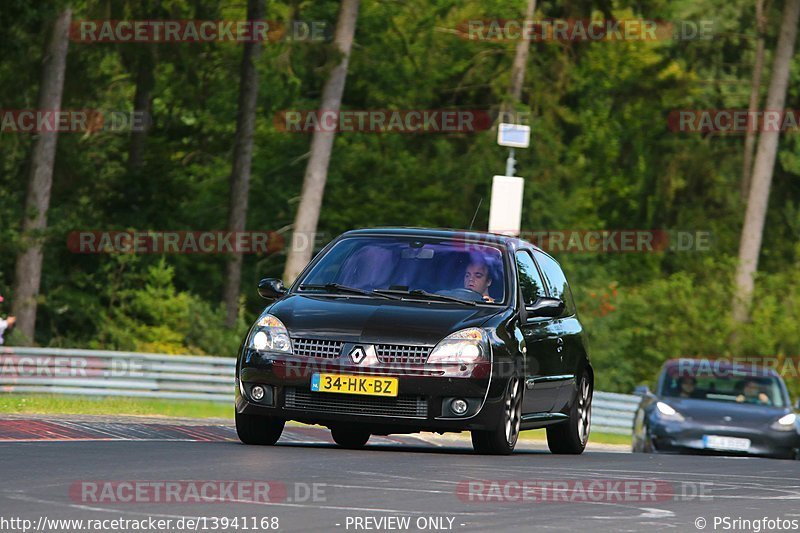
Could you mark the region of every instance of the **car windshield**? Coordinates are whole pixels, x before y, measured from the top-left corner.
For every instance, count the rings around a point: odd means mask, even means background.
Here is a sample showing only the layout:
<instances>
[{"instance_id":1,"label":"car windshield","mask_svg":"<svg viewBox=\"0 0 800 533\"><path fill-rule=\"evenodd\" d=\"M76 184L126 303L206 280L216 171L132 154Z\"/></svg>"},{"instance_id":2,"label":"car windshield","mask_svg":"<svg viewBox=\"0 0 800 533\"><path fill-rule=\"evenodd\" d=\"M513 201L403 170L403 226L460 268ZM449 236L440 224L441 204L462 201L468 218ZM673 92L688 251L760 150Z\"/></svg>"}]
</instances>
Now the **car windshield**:
<instances>
[{"instance_id":1,"label":"car windshield","mask_svg":"<svg viewBox=\"0 0 800 533\"><path fill-rule=\"evenodd\" d=\"M481 303L502 303L506 297L503 257L499 248L488 245L468 243L463 241L429 240L412 237L354 237L343 239L332 247L300 282L299 287L301 291L346 289L359 289L365 291L388 291L393 294L409 293L408 297L431 298L436 294L444 302L448 298Z\"/></svg>"},{"instance_id":2,"label":"car windshield","mask_svg":"<svg viewBox=\"0 0 800 533\"><path fill-rule=\"evenodd\" d=\"M696 376L674 372L666 372L662 386L663 396L731 402L766 406L783 407L784 402L779 381L774 377L738 375L736 373L702 374Z\"/></svg>"}]
</instances>

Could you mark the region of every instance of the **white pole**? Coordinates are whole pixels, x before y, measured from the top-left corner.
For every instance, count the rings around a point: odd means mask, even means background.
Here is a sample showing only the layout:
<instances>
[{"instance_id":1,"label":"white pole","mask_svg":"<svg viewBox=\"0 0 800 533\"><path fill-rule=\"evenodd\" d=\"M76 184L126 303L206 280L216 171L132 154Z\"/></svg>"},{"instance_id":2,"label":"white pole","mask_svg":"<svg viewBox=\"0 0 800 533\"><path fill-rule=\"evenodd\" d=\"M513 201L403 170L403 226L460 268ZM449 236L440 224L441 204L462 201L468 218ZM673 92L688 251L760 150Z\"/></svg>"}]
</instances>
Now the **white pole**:
<instances>
[{"instance_id":1,"label":"white pole","mask_svg":"<svg viewBox=\"0 0 800 533\"><path fill-rule=\"evenodd\" d=\"M513 177L515 172L515 164L516 162L514 157L515 153L514 148L510 148L509 152L509 156L506 162L506 173L505 175L509 177Z\"/></svg>"}]
</instances>

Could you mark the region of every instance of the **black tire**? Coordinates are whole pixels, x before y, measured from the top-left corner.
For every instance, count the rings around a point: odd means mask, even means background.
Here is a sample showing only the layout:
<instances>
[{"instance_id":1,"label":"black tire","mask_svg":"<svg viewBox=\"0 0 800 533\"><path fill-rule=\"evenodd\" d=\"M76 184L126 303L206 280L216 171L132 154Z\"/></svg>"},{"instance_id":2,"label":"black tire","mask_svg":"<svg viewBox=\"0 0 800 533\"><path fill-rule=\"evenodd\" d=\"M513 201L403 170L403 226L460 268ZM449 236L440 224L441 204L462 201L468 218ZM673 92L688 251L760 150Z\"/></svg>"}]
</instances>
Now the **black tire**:
<instances>
[{"instance_id":1,"label":"black tire","mask_svg":"<svg viewBox=\"0 0 800 533\"><path fill-rule=\"evenodd\" d=\"M645 453L645 441L647 434L647 429L645 419L645 413L641 409L636 412L632 429L632 444L631 449L632 453Z\"/></svg>"},{"instance_id":2,"label":"black tire","mask_svg":"<svg viewBox=\"0 0 800 533\"><path fill-rule=\"evenodd\" d=\"M637 439L635 435L632 437L631 448L631 452L634 453L642 453L642 448L639 439Z\"/></svg>"},{"instance_id":3,"label":"black tire","mask_svg":"<svg viewBox=\"0 0 800 533\"><path fill-rule=\"evenodd\" d=\"M649 438L646 436L641 439L634 439L632 447L632 453L654 453L652 443Z\"/></svg>"},{"instance_id":4,"label":"black tire","mask_svg":"<svg viewBox=\"0 0 800 533\"><path fill-rule=\"evenodd\" d=\"M508 455L512 453L518 440L520 428L523 389L521 381L516 375L509 379L504 395L502 415L495 429L486 431L471 431L473 448L476 453L487 455Z\"/></svg>"},{"instance_id":5,"label":"black tire","mask_svg":"<svg viewBox=\"0 0 800 533\"><path fill-rule=\"evenodd\" d=\"M584 451L589 435L591 427L591 415L593 384L588 373L584 373L580 379L578 388L576 392L576 397L572 403L569 418L566 422L547 427L547 440L550 451L555 454L580 454Z\"/></svg>"},{"instance_id":6,"label":"black tire","mask_svg":"<svg viewBox=\"0 0 800 533\"><path fill-rule=\"evenodd\" d=\"M242 443L250 445L274 445L279 439L285 426L285 420L275 418L266 416L243 414L235 412L235 419L237 434Z\"/></svg>"},{"instance_id":7,"label":"black tire","mask_svg":"<svg viewBox=\"0 0 800 533\"><path fill-rule=\"evenodd\" d=\"M642 444L642 453L647 453L651 454L656 453L655 447L654 447L652 439L646 434Z\"/></svg>"},{"instance_id":8,"label":"black tire","mask_svg":"<svg viewBox=\"0 0 800 533\"><path fill-rule=\"evenodd\" d=\"M331 435L336 444L347 449L360 449L364 447L371 436L370 432L365 430L351 427L341 426L331 427Z\"/></svg>"}]
</instances>

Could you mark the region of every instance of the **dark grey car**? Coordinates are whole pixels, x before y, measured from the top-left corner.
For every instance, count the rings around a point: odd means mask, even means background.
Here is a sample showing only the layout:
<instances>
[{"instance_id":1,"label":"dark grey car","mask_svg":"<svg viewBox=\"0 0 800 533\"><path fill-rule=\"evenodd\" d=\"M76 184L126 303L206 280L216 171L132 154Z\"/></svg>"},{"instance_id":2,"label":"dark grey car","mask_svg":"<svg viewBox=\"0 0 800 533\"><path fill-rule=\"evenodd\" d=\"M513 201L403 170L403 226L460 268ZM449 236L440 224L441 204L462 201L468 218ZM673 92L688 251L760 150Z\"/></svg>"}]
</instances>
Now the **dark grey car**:
<instances>
[{"instance_id":1,"label":"dark grey car","mask_svg":"<svg viewBox=\"0 0 800 533\"><path fill-rule=\"evenodd\" d=\"M800 458L800 418L795 414L784 382L774 370L755 366L705 360L681 359L668 361L661 370L656 392L652 393L645 388L639 391L644 396L635 415L633 433L633 451L646 453L663 452L761 456L793 459Z\"/></svg>"}]
</instances>

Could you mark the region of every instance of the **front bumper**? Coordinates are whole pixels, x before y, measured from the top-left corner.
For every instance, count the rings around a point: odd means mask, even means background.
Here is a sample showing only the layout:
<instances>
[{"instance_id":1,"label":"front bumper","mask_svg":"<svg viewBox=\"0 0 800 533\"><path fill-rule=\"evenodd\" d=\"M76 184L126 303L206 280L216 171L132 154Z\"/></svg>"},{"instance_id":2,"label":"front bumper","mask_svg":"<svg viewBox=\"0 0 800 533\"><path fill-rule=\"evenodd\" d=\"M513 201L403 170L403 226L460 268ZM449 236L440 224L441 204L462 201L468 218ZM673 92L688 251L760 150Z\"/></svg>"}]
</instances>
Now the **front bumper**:
<instances>
[{"instance_id":1,"label":"front bumper","mask_svg":"<svg viewBox=\"0 0 800 533\"><path fill-rule=\"evenodd\" d=\"M365 367L352 364L345 360L321 360L291 355L261 354L254 352L243 354L237 374L236 409L238 413L268 416L320 425L355 424L369 425L372 433L396 433L422 431L440 431L484 430L496 428L502 412L502 384L493 383L491 363L487 362L452 368L438 368L425 365L410 365L403 367L384 365ZM323 372L375 377L384 376L398 378L398 396L394 398L346 394L311 392L311 376L317 372ZM256 402L249 394L255 384L271 387L271 401ZM448 410L449 401L455 398L466 399L469 407L466 415L458 416Z\"/></svg>"},{"instance_id":2,"label":"front bumper","mask_svg":"<svg viewBox=\"0 0 800 533\"><path fill-rule=\"evenodd\" d=\"M690 453L702 453L722 455L776 457L792 459L797 457L800 450L800 435L795 431L779 431L773 430L761 431L751 428L695 424L685 422L679 423L667 423L659 422L650 425L649 438L655 451L661 452ZM704 441L704 436L711 436L730 437L750 440L750 447L746 450L735 450L708 448Z\"/></svg>"}]
</instances>

